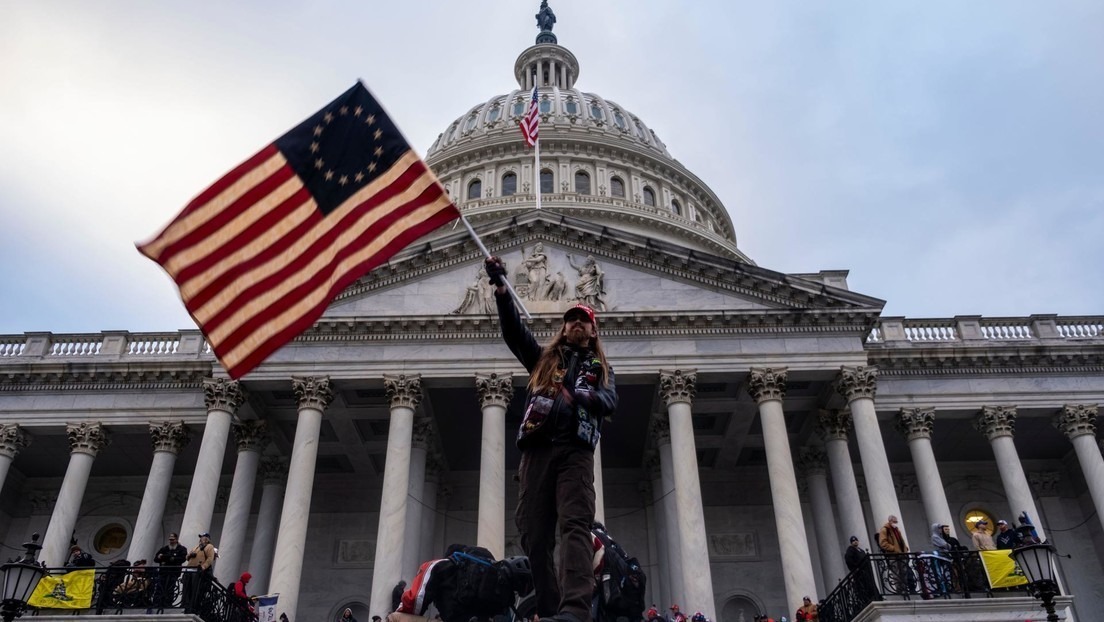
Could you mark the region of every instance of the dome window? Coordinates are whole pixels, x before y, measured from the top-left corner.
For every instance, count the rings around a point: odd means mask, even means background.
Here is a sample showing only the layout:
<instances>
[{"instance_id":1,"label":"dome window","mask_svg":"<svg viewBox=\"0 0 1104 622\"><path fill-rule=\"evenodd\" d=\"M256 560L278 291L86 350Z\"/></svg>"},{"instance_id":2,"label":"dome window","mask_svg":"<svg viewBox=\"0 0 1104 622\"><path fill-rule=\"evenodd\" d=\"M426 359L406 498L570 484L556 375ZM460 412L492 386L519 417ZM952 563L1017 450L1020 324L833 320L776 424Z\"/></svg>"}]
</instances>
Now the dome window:
<instances>
[{"instance_id":1,"label":"dome window","mask_svg":"<svg viewBox=\"0 0 1104 622\"><path fill-rule=\"evenodd\" d=\"M579 110L578 107L578 103L573 99L568 99L565 103L565 110L568 115L578 115Z\"/></svg>"},{"instance_id":2,"label":"dome window","mask_svg":"<svg viewBox=\"0 0 1104 622\"><path fill-rule=\"evenodd\" d=\"M610 188L611 196L619 198L625 198L625 189L623 181L618 177L612 177L610 180Z\"/></svg>"},{"instance_id":3,"label":"dome window","mask_svg":"<svg viewBox=\"0 0 1104 622\"><path fill-rule=\"evenodd\" d=\"M626 132L628 129L624 116L622 115L620 111L615 109L613 114L615 123L617 127Z\"/></svg>"},{"instance_id":4,"label":"dome window","mask_svg":"<svg viewBox=\"0 0 1104 622\"><path fill-rule=\"evenodd\" d=\"M644 130L642 123L637 119L635 118L633 119L636 130L637 135L641 138L646 140L647 136L646 132Z\"/></svg>"},{"instance_id":5,"label":"dome window","mask_svg":"<svg viewBox=\"0 0 1104 622\"><path fill-rule=\"evenodd\" d=\"M656 204L654 191L648 187L643 188L643 200L644 204L648 206L655 207Z\"/></svg>"},{"instance_id":6,"label":"dome window","mask_svg":"<svg viewBox=\"0 0 1104 622\"><path fill-rule=\"evenodd\" d=\"M502 178L501 188L502 196L511 196L516 194L517 186L517 176L513 173L507 173Z\"/></svg>"},{"instance_id":7,"label":"dome window","mask_svg":"<svg viewBox=\"0 0 1104 622\"><path fill-rule=\"evenodd\" d=\"M675 214L680 216L683 215L682 208L678 200L672 198L671 205L671 211Z\"/></svg>"},{"instance_id":8,"label":"dome window","mask_svg":"<svg viewBox=\"0 0 1104 622\"><path fill-rule=\"evenodd\" d=\"M500 108L497 104L488 111L487 122L491 124L495 123L499 119L501 112Z\"/></svg>"},{"instance_id":9,"label":"dome window","mask_svg":"<svg viewBox=\"0 0 1104 622\"><path fill-rule=\"evenodd\" d=\"M604 119L604 113L597 101L591 103L590 108L590 113L593 119L600 121Z\"/></svg>"},{"instance_id":10,"label":"dome window","mask_svg":"<svg viewBox=\"0 0 1104 622\"><path fill-rule=\"evenodd\" d=\"M514 103L513 110L513 116L518 117L522 116L525 111L525 101L520 99Z\"/></svg>"},{"instance_id":11,"label":"dome window","mask_svg":"<svg viewBox=\"0 0 1104 622\"><path fill-rule=\"evenodd\" d=\"M467 199L470 200L478 200L482 194L481 181L477 179L470 182L468 186Z\"/></svg>"},{"instance_id":12,"label":"dome window","mask_svg":"<svg viewBox=\"0 0 1104 622\"><path fill-rule=\"evenodd\" d=\"M541 99L539 103L539 109L541 114L546 115L551 113L551 101L546 97Z\"/></svg>"},{"instance_id":13,"label":"dome window","mask_svg":"<svg viewBox=\"0 0 1104 622\"><path fill-rule=\"evenodd\" d=\"M554 192L553 173L550 169L542 169L540 175L540 193L550 193Z\"/></svg>"},{"instance_id":14,"label":"dome window","mask_svg":"<svg viewBox=\"0 0 1104 622\"><path fill-rule=\"evenodd\" d=\"M591 194L590 176L586 172L580 171L575 173L575 189L576 193L586 195Z\"/></svg>"},{"instance_id":15,"label":"dome window","mask_svg":"<svg viewBox=\"0 0 1104 622\"><path fill-rule=\"evenodd\" d=\"M464 127L464 133L470 133L475 127L477 119L477 114L472 114L467 120Z\"/></svg>"}]
</instances>

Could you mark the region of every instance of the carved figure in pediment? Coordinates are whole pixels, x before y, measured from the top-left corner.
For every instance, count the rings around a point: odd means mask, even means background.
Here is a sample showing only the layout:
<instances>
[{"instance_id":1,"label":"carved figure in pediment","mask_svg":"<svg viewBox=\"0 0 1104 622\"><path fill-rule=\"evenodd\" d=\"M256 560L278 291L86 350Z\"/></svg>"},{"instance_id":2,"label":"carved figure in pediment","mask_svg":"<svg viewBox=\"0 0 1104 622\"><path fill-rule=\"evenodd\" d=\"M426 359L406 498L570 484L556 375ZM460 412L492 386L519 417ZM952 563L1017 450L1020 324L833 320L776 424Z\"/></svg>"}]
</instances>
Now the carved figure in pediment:
<instances>
[{"instance_id":1,"label":"carved figure in pediment","mask_svg":"<svg viewBox=\"0 0 1104 622\"><path fill-rule=\"evenodd\" d=\"M474 281L466 288L464 298L458 306L449 314L479 313L484 314L490 314L495 312L494 293L483 263L481 262Z\"/></svg>"},{"instance_id":2,"label":"carved figure in pediment","mask_svg":"<svg viewBox=\"0 0 1104 622\"><path fill-rule=\"evenodd\" d=\"M526 296L530 300L539 300L543 299L548 290L548 256L544 253L543 243L537 242L531 253L526 255L524 247L522 247L523 260L522 261L528 286Z\"/></svg>"},{"instance_id":3,"label":"carved figure in pediment","mask_svg":"<svg viewBox=\"0 0 1104 622\"><path fill-rule=\"evenodd\" d=\"M549 278L545 298L550 301L557 302L563 301L567 293L567 286L565 277L562 271L557 273Z\"/></svg>"},{"instance_id":4,"label":"carved figure in pediment","mask_svg":"<svg viewBox=\"0 0 1104 622\"><path fill-rule=\"evenodd\" d=\"M602 297L606 295L604 277L604 273L592 255L588 255L584 262L577 266L572 255L568 253L567 257L571 267L577 271L579 277L575 287L575 299L579 302L588 306L597 311L606 311L606 304Z\"/></svg>"}]
</instances>

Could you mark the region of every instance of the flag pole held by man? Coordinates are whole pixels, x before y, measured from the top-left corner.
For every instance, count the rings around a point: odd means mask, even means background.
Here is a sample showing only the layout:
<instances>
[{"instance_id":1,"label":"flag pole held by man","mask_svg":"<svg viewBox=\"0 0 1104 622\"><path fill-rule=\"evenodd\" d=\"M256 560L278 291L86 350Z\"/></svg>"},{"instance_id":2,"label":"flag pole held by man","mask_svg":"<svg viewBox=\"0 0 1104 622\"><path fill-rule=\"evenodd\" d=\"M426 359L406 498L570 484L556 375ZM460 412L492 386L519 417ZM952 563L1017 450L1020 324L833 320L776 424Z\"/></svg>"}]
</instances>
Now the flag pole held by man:
<instances>
[{"instance_id":1,"label":"flag pole held by man","mask_svg":"<svg viewBox=\"0 0 1104 622\"><path fill-rule=\"evenodd\" d=\"M337 293L420 237L461 216L432 171L425 165L366 87L360 82L217 181L191 201L157 237L138 246L140 252L159 264L176 283L185 306L231 378L238 379L316 322Z\"/></svg>"}]
</instances>

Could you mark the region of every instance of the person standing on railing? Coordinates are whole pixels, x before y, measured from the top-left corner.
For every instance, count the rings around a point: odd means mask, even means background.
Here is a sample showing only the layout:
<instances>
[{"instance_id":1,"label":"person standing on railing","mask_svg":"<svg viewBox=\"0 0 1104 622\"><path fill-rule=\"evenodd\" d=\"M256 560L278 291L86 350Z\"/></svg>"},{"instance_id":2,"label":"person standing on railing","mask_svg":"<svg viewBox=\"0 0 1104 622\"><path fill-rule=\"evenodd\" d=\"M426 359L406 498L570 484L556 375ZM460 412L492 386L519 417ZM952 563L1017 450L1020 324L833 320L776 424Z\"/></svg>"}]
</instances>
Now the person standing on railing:
<instances>
[{"instance_id":1,"label":"person standing on railing","mask_svg":"<svg viewBox=\"0 0 1104 622\"><path fill-rule=\"evenodd\" d=\"M996 545L991 535L988 530L988 521L981 519L975 525L975 530L971 536L974 546L980 551L996 550Z\"/></svg>"}]
</instances>

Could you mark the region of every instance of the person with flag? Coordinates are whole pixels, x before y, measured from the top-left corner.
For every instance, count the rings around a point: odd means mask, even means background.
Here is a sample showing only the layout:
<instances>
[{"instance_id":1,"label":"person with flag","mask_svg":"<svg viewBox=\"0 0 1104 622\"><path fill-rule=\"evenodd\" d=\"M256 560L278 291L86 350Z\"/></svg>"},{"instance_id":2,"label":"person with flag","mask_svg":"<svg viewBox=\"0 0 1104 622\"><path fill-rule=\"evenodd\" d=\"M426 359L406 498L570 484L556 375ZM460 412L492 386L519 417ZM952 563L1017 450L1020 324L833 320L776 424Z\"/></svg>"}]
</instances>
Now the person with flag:
<instances>
[{"instance_id":1,"label":"person with flag","mask_svg":"<svg viewBox=\"0 0 1104 622\"><path fill-rule=\"evenodd\" d=\"M530 373L529 392L516 443L522 454L519 470L519 499L515 517L523 550L530 560L539 618L556 622L590 622L595 583L592 571L593 547L591 528L595 513L595 492L593 484L594 451L600 439L603 420L614 416L618 403L613 374L600 339L596 314L592 309L579 303L565 311L561 328L549 343L541 347L522 320L508 293L505 266L498 257L489 257L484 264L494 290L503 338L514 355ZM553 554L558 520L561 551L559 575L555 575Z\"/></svg>"}]
</instances>

